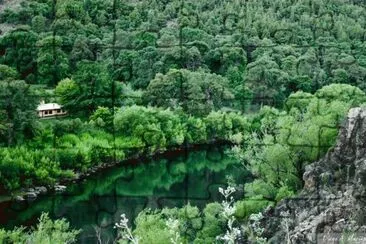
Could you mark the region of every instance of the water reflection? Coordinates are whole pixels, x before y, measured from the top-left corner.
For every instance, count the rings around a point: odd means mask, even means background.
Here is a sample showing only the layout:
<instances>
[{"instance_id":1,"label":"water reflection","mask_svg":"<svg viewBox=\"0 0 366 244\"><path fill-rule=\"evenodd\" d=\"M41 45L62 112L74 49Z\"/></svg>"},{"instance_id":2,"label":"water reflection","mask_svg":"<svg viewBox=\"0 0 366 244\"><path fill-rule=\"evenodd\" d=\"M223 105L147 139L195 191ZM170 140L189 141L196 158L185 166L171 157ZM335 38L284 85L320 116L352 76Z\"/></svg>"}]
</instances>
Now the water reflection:
<instances>
[{"instance_id":1,"label":"water reflection","mask_svg":"<svg viewBox=\"0 0 366 244\"><path fill-rule=\"evenodd\" d=\"M226 151L227 147L219 146L205 146L198 149L194 149L189 152L175 152L162 158L147 160L137 165L123 165L104 171L92 176L83 182L68 186L68 191L60 195L43 196L31 204L23 203L7 203L4 209L6 221L5 228L21 225L33 224L40 215L42 211L49 212L52 218L66 218L74 228L84 229L79 239L81 243L89 243L95 239L95 228L102 231L104 237L109 236L112 240L115 235L113 228L114 223L118 222L121 214L125 213L130 220L134 219L140 211L146 208L180 207L188 203L202 208L206 203L219 200L218 187L227 183L226 176L230 175L239 182L243 183L246 176L241 167L239 162L227 155Z\"/></svg>"}]
</instances>

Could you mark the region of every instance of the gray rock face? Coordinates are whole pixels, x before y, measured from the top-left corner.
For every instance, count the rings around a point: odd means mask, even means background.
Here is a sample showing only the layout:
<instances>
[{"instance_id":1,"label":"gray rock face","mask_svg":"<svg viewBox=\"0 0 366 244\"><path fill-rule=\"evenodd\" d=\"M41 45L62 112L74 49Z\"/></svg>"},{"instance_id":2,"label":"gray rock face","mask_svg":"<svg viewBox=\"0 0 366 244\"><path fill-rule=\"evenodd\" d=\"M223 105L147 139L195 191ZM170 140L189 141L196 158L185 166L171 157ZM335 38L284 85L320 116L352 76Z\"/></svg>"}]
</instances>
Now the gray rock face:
<instances>
[{"instance_id":1,"label":"gray rock face","mask_svg":"<svg viewBox=\"0 0 366 244\"><path fill-rule=\"evenodd\" d=\"M274 209L267 209L264 213L263 226L266 230L264 236L268 238L271 243L338 243L339 239L347 233L355 233L359 240L365 240L359 243L366 243L366 108L353 108L349 112L345 125L341 129L335 146L320 160L307 166L303 175L304 184L304 188L300 194L294 199L288 199L281 201ZM283 217L286 212L287 216Z\"/></svg>"}]
</instances>

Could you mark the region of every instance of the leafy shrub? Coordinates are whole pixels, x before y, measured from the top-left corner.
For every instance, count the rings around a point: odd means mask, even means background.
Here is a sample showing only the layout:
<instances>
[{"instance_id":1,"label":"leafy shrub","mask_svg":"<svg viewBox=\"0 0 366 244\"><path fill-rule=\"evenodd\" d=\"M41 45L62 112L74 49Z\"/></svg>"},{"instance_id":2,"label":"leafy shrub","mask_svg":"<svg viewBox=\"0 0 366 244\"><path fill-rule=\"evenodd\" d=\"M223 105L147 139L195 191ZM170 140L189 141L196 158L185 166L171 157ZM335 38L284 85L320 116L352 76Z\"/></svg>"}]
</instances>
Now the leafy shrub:
<instances>
[{"instance_id":1,"label":"leafy shrub","mask_svg":"<svg viewBox=\"0 0 366 244\"><path fill-rule=\"evenodd\" d=\"M239 219L247 219L251 214L255 214L258 213L267 207L269 205L274 203L272 202L259 197L255 198L250 198L235 202L236 210L235 216Z\"/></svg>"},{"instance_id":2,"label":"leafy shrub","mask_svg":"<svg viewBox=\"0 0 366 244\"><path fill-rule=\"evenodd\" d=\"M53 155L40 150L31 150L24 147L17 147L13 148L2 148L0 151L0 158L3 158L0 162L0 170L1 174L0 181L1 185L4 185L6 189L13 190L20 187L24 183L25 179L34 179L34 183L47 185L55 183L55 179L62 177L69 177L71 172L67 171L62 171L59 165L59 163L50 158L49 155Z\"/></svg>"},{"instance_id":3,"label":"leafy shrub","mask_svg":"<svg viewBox=\"0 0 366 244\"><path fill-rule=\"evenodd\" d=\"M0 243L53 243L57 244L72 243L76 243L76 238L80 231L71 229L69 223L64 219L52 221L49 217L47 213L42 213L39 219L39 223L36 228L30 231L26 231L26 229L22 227L10 231L6 231L0 228Z\"/></svg>"}]
</instances>

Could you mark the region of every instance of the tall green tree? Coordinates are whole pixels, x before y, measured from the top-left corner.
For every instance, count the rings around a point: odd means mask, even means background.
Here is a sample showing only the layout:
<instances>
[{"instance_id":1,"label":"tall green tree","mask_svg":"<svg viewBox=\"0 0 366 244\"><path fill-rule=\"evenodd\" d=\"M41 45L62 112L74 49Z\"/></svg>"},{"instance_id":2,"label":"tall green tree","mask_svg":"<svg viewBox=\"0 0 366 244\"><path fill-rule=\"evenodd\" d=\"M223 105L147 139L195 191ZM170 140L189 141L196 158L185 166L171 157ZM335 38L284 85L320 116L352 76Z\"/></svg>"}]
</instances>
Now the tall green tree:
<instances>
[{"instance_id":1,"label":"tall green tree","mask_svg":"<svg viewBox=\"0 0 366 244\"><path fill-rule=\"evenodd\" d=\"M0 143L11 146L24 141L26 138L30 138L34 135L36 127L36 109L38 102L38 100L33 89L22 80L15 80L10 78L0 80L0 131L1 135Z\"/></svg>"},{"instance_id":2,"label":"tall green tree","mask_svg":"<svg viewBox=\"0 0 366 244\"><path fill-rule=\"evenodd\" d=\"M65 53L62 49L62 41L61 37L57 36L48 36L39 41L38 44L40 47L37 60L38 65L39 81L40 84L46 84L50 86L56 86L59 81L67 77L69 70L69 62L67 57Z\"/></svg>"},{"instance_id":3,"label":"tall green tree","mask_svg":"<svg viewBox=\"0 0 366 244\"><path fill-rule=\"evenodd\" d=\"M147 103L157 106L176 108L176 107L180 107L187 113L195 115L206 115L212 110L221 108L231 99L233 99L233 94L228 84L228 80L220 75L212 74L201 71L194 72L183 69L180 70L172 69L165 75L161 74L157 74L155 78L150 83L146 90L145 97Z\"/></svg>"},{"instance_id":4,"label":"tall green tree","mask_svg":"<svg viewBox=\"0 0 366 244\"><path fill-rule=\"evenodd\" d=\"M261 57L253 63L248 64L247 69L246 83L247 83L249 88L252 92L254 96L253 99L260 101L263 103L267 103L268 101L276 103L280 103L284 101L286 92L286 84L288 83L289 77L287 73L282 71L277 63L269 56L266 55Z\"/></svg>"},{"instance_id":5,"label":"tall green tree","mask_svg":"<svg viewBox=\"0 0 366 244\"><path fill-rule=\"evenodd\" d=\"M72 79L64 79L56 88L56 93L59 97L60 101L69 112L88 116L92 114L97 108L99 106L111 108L121 105L122 88L121 84L113 80L106 67L104 64L90 61L83 61L78 63L77 70Z\"/></svg>"},{"instance_id":6,"label":"tall green tree","mask_svg":"<svg viewBox=\"0 0 366 244\"><path fill-rule=\"evenodd\" d=\"M38 38L37 34L31 31L29 27L20 27L8 33L0 39L0 48L4 50L4 55L0 55L0 63L10 66L15 68L20 75L20 78L25 80L30 83L34 83L36 78L37 68L36 59L37 55L37 51L36 45Z\"/></svg>"}]
</instances>

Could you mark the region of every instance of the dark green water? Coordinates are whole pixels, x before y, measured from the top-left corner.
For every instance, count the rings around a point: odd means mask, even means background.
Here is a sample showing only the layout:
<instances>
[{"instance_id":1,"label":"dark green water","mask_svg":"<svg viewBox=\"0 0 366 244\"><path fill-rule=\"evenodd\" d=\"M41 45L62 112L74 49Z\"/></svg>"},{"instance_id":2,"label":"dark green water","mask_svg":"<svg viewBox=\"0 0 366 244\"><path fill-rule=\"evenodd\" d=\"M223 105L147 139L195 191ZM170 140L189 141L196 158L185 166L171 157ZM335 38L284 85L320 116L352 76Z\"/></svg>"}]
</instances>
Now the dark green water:
<instances>
[{"instance_id":1,"label":"dark green water","mask_svg":"<svg viewBox=\"0 0 366 244\"><path fill-rule=\"evenodd\" d=\"M114 222L118 222L121 214L125 212L131 223L141 210L148 208L180 207L188 203L203 208L207 203L215 201L222 201L217 189L227 183L227 176L230 175L235 181L243 183L246 177L240 164L226 153L227 147L219 146L205 146L193 149L189 152L177 151L165 154L163 158L145 160L134 165L122 165L96 174L84 181L73 185L69 185L67 191L61 194L41 196L34 202L15 203L7 202L0 204L0 208L2 215L1 227L10 228L21 225L31 225L36 222L42 211L48 212L52 218L66 218L70 223L72 227L84 230L79 237L81 243L93 243L95 239L95 227L100 228L104 237L113 239L116 234L113 229Z\"/></svg>"}]
</instances>

